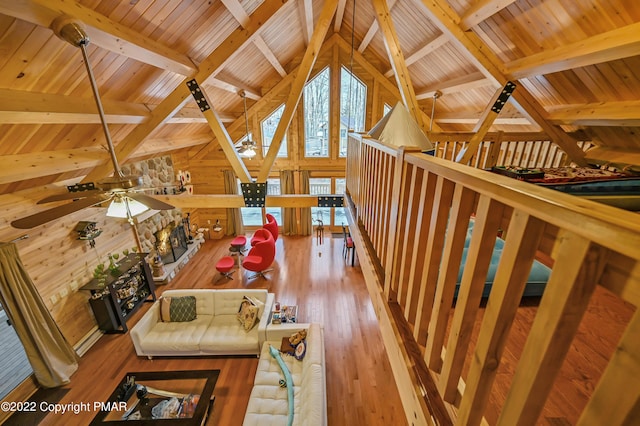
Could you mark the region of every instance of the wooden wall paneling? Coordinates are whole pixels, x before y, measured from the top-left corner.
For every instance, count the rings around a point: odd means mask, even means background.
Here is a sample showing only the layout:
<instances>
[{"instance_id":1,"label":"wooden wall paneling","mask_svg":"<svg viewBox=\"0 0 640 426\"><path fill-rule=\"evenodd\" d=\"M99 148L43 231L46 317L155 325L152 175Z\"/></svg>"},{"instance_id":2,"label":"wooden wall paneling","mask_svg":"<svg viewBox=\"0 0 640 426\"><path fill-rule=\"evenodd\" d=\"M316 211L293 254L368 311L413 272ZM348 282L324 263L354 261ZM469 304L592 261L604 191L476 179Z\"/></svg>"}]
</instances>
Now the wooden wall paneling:
<instances>
[{"instance_id":1,"label":"wooden wall paneling","mask_svg":"<svg viewBox=\"0 0 640 426\"><path fill-rule=\"evenodd\" d=\"M425 350L425 360L430 369L440 372L442 365L442 359L441 355L447 329L449 314L452 304L470 218L474 210L475 192L456 184L453 197L453 202L448 222L443 250L442 259L438 276L432 313L429 323L427 343Z\"/></svg>"},{"instance_id":2,"label":"wooden wall paneling","mask_svg":"<svg viewBox=\"0 0 640 426\"><path fill-rule=\"evenodd\" d=\"M504 250L499 263L481 326L478 339L467 378L466 385L458 413L458 420L464 424L471 425L480 424L491 390L504 347L509 335L509 330L523 291L525 283L535 256L544 223L518 210L514 210L505 242Z\"/></svg>"},{"instance_id":3,"label":"wooden wall paneling","mask_svg":"<svg viewBox=\"0 0 640 426\"><path fill-rule=\"evenodd\" d=\"M487 196L481 195L478 202L473 232L469 244L468 251L451 325L447 346L438 387L443 399L448 402L454 403L458 395L458 386L467 353L470 349L469 344L471 335L476 321L476 317L482 296L491 259L496 240L496 235L500 227L503 214L504 206Z\"/></svg>"},{"instance_id":4,"label":"wooden wall paneling","mask_svg":"<svg viewBox=\"0 0 640 426\"><path fill-rule=\"evenodd\" d=\"M416 315L417 313L418 297L420 290L419 284L422 282L423 264L426 254L426 248L429 230L427 218L431 217L433 206L433 199L427 195L433 193L435 188L436 176L426 171L419 169L423 174L420 185L419 191L416 191L417 195L418 207L416 214L415 228L413 230L414 235L412 252L410 273L407 281L408 283L407 302L404 308L404 316L410 324L415 324Z\"/></svg>"},{"instance_id":5,"label":"wooden wall paneling","mask_svg":"<svg viewBox=\"0 0 640 426\"><path fill-rule=\"evenodd\" d=\"M499 419L498 424L518 424L538 418L570 348L597 284L601 278L607 259L607 250L601 247L593 246L589 240L568 232L563 232L557 249L557 262L562 268L554 268L548 282L535 319L521 356Z\"/></svg>"},{"instance_id":6,"label":"wooden wall paneling","mask_svg":"<svg viewBox=\"0 0 640 426\"><path fill-rule=\"evenodd\" d=\"M403 203L405 214L403 215L404 229L401 229L403 237L401 249L401 256L399 264L399 269L397 273L398 279L398 302L401 308L406 308L408 288L410 284L408 277L411 271L415 266L410 263L413 256L413 246L415 238L415 229L417 218L417 212L420 203L418 190L421 185L423 171L411 165L408 169L408 175L406 181L409 187L405 189L405 201Z\"/></svg>"},{"instance_id":7,"label":"wooden wall paneling","mask_svg":"<svg viewBox=\"0 0 640 426\"><path fill-rule=\"evenodd\" d=\"M452 203L455 185L450 181L438 176L435 187L434 193L429 195L433 200L433 208L429 221L429 229L426 250L418 299L416 321L414 331L414 337L417 343L422 345L426 344L429 325L432 313L437 281L443 252L446 229Z\"/></svg>"}]
</instances>

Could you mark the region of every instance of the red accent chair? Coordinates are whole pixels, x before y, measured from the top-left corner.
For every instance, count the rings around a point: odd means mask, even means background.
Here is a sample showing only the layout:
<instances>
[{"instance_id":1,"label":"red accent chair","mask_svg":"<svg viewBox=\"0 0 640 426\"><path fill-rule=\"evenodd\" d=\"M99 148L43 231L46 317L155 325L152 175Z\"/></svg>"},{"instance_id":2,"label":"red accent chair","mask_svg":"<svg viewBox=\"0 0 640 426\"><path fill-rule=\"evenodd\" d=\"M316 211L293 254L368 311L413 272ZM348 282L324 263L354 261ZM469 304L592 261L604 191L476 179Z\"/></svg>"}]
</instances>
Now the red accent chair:
<instances>
[{"instance_id":1,"label":"red accent chair","mask_svg":"<svg viewBox=\"0 0 640 426\"><path fill-rule=\"evenodd\" d=\"M254 238L258 238L257 242L250 250L243 260L242 265L245 269L257 273L248 278L251 279L261 275L264 279L268 278L263 274L270 271L273 269L268 269L274 261L276 252L274 239L270 232L265 229L258 229L254 235Z\"/></svg>"},{"instance_id":2,"label":"red accent chair","mask_svg":"<svg viewBox=\"0 0 640 426\"><path fill-rule=\"evenodd\" d=\"M267 222L262 229L268 230L272 236L275 242L278 238L279 233L278 224L274 216L267 213L266 216ZM253 246L257 243L264 240L264 238L259 236L256 232L251 240L251 245Z\"/></svg>"},{"instance_id":3,"label":"red accent chair","mask_svg":"<svg viewBox=\"0 0 640 426\"><path fill-rule=\"evenodd\" d=\"M267 223L262 227L268 230L272 235L275 241L279 240L278 239L279 231L278 224L274 216L270 214L266 214Z\"/></svg>"}]
</instances>

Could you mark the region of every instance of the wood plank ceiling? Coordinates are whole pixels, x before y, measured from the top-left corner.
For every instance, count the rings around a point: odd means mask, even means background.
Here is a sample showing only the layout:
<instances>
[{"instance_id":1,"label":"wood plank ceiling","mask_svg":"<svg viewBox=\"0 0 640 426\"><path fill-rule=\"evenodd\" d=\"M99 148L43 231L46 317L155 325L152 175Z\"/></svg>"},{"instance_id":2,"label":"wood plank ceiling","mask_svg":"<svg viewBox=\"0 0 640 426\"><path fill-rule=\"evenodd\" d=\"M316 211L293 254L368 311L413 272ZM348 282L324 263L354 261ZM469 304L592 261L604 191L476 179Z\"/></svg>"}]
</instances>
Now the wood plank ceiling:
<instances>
[{"instance_id":1,"label":"wood plank ceiling","mask_svg":"<svg viewBox=\"0 0 640 426\"><path fill-rule=\"evenodd\" d=\"M0 0L0 166L0 184L5 184L3 193L25 186L5 185L17 180L40 177L37 185L86 174L95 177L110 170L91 171L106 155L100 147L104 139L79 50L58 38L50 28L53 21L64 14L83 22L91 40L88 51L104 103L109 126L121 160L187 148L214 140L210 125L182 86L186 80L197 76L221 122L227 125L242 116L242 100L237 91L244 90L251 106L298 65L312 37L325 0L245 0L193 1L139 0L116 2L109 0ZM565 131L581 130L604 149L639 155L640 142L640 1L624 0L389 0L385 2L366 0L335 0L337 8L327 38L335 32L362 54L395 84L410 84L419 109L429 117L436 90L442 94L436 101L434 129L443 132L472 132L495 93L508 79L519 83L511 102L493 123L490 131L519 132L544 131L567 150L579 152ZM387 54L388 30L382 31L379 22L388 23L403 54L403 66L392 62ZM375 10L389 10L390 20L379 21ZM399 66L408 73L396 79L393 70ZM32 165L29 174L14 173Z\"/></svg>"}]
</instances>

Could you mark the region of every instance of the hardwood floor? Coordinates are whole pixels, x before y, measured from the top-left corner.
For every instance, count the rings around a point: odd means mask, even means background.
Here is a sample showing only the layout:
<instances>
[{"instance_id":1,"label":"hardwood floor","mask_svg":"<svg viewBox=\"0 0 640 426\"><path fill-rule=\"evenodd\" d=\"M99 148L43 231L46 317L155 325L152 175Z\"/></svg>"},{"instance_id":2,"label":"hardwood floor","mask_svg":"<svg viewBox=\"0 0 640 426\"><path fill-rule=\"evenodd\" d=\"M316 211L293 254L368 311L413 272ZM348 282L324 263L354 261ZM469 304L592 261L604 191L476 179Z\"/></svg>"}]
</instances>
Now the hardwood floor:
<instances>
[{"instance_id":1,"label":"hardwood floor","mask_svg":"<svg viewBox=\"0 0 640 426\"><path fill-rule=\"evenodd\" d=\"M171 283L158 289L158 295L169 288L266 288L275 293L277 300L284 304L299 305L299 322L318 322L324 325L327 381L327 408L329 425L402 425L406 423L400 400L380 335L376 318L358 264L351 268L342 257L342 238L325 238L323 245L318 245L313 237L281 237L277 242L277 255L273 271L267 274L268 280L260 278L248 280L249 272L235 271L232 280L220 279L214 267L215 261L226 254L231 239L207 240L201 249ZM214 357L160 358L149 359L137 357L128 334L120 335L105 335L80 359L80 366L60 403L104 401L127 371L163 371L189 369L220 369L221 373L214 392L216 397L215 408L206 425L241 425L243 419L257 365L257 358L251 357L218 358ZM53 425L88 424L96 412L90 411L76 414L49 414L41 424ZM130 321L131 327L148 308L150 304L146 304Z\"/></svg>"}]
</instances>

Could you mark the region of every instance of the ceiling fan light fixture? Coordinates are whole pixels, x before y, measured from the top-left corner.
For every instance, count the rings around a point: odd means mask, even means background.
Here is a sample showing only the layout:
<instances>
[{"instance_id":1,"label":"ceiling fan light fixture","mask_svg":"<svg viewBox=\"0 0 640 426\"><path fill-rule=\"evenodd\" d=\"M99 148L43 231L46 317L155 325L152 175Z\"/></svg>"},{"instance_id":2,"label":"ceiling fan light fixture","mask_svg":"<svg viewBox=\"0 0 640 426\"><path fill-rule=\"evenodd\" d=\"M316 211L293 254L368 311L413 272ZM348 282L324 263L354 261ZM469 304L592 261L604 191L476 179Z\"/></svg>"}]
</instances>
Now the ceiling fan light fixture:
<instances>
[{"instance_id":1,"label":"ceiling fan light fixture","mask_svg":"<svg viewBox=\"0 0 640 426\"><path fill-rule=\"evenodd\" d=\"M108 208L106 216L117 218L124 218L128 219L136 216L150 209L149 207L137 201L126 196L114 198Z\"/></svg>"},{"instance_id":2,"label":"ceiling fan light fixture","mask_svg":"<svg viewBox=\"0 0 640 426\"><path fill-rule=\"evenodd\" d=\"M254 148L253 147L249 147L251 148L248 148L243 152L239 155L243 156L241 157L252 158L256 156L256 152Z\"/></svg>"}]
</instances>

